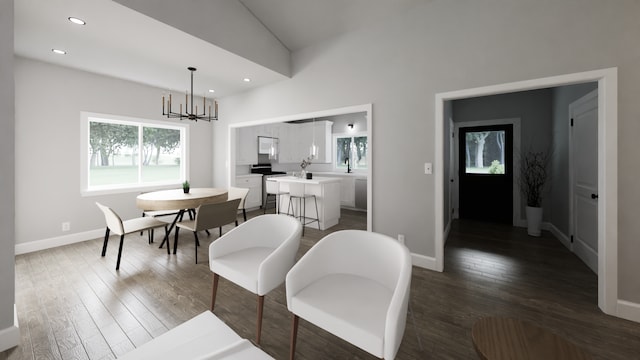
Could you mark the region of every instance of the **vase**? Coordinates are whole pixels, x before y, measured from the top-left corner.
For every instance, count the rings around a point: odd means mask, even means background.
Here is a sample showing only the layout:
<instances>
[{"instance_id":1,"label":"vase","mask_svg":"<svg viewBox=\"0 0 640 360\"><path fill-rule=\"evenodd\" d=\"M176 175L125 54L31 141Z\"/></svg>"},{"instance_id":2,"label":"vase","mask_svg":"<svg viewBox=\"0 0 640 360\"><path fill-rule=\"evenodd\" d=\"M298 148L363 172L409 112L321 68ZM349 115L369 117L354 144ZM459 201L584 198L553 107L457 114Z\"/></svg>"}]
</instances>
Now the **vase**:
<instances>
[{"instance_id":1,"label":"vase","mask_svg":"<svg viewBox=\"0 0 640 360\"><path fill-rule=\"evenodd\" d=\"M186 194L188 194L190 189L189 187L183 187L183 192Z\"/></svg>"},{"instance_id":2,"label":"vase","mask_svg":"<svg viewBox=\"0 0 640 360\"><path fill-rule=\"evenodd\" d=\"M527 231L528 235L537 237L541 236L541 226L543 213L543 209L540 207L534 207L526 206Z\"/></svg>"}]
</instances>

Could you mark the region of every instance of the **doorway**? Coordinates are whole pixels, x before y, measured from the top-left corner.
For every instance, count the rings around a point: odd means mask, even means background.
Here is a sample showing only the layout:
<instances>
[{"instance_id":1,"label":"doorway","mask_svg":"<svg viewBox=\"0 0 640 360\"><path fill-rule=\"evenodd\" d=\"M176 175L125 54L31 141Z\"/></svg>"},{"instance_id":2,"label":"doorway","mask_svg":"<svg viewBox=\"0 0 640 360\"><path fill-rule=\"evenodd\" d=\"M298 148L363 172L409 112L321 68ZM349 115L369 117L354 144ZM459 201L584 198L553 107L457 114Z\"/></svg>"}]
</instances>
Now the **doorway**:
<instances>
[{"instance_id":1,"label":"doorway","mask_svg":"<svg viewBox=\"0 0 640 360\"><path fill-rule=\"evenodd\" d=\"M460 218L512 224L513 214L513 126L509 124L502 125L467 127L460 127L458 133L458 142L459 214Z\"/></svg>"},{"instance_id":2,"label":"doorway","mask_svg":"<svg viewBox=\"0 0 640 360\"><path fill-rule=\"evenodd\" d=\"M617 233L617 100L617 68L605 69L523 81L436 94L435 109L435 152L434 173L439 174L441 178L434 182L435 192L434 210L435 216L434 236L435 240L435 270L444 271L444 236L443 191L445 179L444 174L444 111L446 101L486 95L491 95L591 82L598 82L598 205L598 229L597 240L599 252L598 259L598 307L607 314L619 316L618 310Z\"/></svg>"}]
</instances>

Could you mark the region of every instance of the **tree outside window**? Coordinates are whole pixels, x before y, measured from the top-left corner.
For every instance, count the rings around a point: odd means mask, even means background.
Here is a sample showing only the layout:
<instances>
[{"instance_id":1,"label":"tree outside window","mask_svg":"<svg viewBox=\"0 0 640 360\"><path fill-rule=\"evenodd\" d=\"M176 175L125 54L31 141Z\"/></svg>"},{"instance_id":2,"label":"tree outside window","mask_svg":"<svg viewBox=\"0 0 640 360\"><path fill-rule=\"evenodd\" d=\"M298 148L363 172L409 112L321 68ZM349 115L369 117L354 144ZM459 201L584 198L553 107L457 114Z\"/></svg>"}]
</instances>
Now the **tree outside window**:
<instances>
[{"instance_id":1,"label":"tree outside window","mask_svg":"<svg viewBox=\"0 0 640 360\"><path fill-rule=\"evenodd\" d=\"M177 183L184 181L185 173L183 137L186 127L153 125L140 122L89 118L88 145L88 189L97 189L120 188L130 186Z\"/></svg>"}]
</instances>

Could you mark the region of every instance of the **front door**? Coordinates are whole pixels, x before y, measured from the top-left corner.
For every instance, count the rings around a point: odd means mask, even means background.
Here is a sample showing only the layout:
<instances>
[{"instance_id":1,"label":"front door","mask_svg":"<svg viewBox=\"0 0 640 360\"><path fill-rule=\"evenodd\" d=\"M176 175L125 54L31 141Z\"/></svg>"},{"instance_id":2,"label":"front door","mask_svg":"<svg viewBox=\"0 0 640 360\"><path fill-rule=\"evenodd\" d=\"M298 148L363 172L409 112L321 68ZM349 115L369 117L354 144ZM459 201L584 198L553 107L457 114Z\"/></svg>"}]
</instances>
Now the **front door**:
<instances>
[{"instance_id":1,"label":"front door","mask_svg":"<svg viewBox=\"0 0 640 360\"><path fill-rule=\"evenodd\" d=\"M459 134L459 212L461 218L512 224L513 218L513 126L509 124L473 127L460 127Z\"/></svg>"}]
</instances>

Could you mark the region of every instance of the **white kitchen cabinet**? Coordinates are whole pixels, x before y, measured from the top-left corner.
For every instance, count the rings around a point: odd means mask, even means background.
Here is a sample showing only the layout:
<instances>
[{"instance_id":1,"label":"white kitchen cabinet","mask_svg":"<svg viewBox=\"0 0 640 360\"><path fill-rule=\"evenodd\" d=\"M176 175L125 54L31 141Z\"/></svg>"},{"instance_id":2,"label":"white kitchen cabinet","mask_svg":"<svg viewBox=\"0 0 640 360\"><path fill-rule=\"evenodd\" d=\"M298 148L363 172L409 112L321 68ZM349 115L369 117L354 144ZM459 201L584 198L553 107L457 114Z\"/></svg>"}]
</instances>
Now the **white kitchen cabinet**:
<instances>
[{"instance_id":1,"label":"white kitchen cabinet","mask_svg":"<svg viewBox=\"0 0 640 360\"><path fill-rule=\"evenodd\" d=\"M248 175L240 175L236 176L236 182L235 186L241 188L248 188L249 192L245 201L245 209L252 209L260 207L262 204L262 174L250 174Z\"/></svg>"},{"instance_id":2,"label":"white kitchen cabinet","mask_svg":"<svg viewBox=\"0 0 640 360\"><path fill-rule=\"evenodd\" d=\"M315 123L311 123L312 129L312 140L315 140L315 144L319 147L318 157L313 161L316 163L332 163L332 127L333 123L330 121L316 121Z\"/></svg>"},{"instance_id":3,"label":"white kitchen cabinet","mask_svg":"<svg viewBox=\"0 0 640 360\"><path fill-rule=\"evenodd\" d=\"M258 160L257 137L258 127L251 126L249 127L236 128L236 165L247 165L256 164Z\"/></svg>"},{"instance_id":4,"label":"white kitchen cabinet","mask_svg":"<svg viewBox=\"0 0 640 360\"><path fill-rule=\"evenodd\" d=\"M315 124L313 122L300 124L284 124L279 130L279 163L298 163L310 156L311 146L314 140L319 149L318 157L311 162L316 163L331 163L332 159L332 122L328 121L316 121Z\"/></svg>"}]
</instances>

